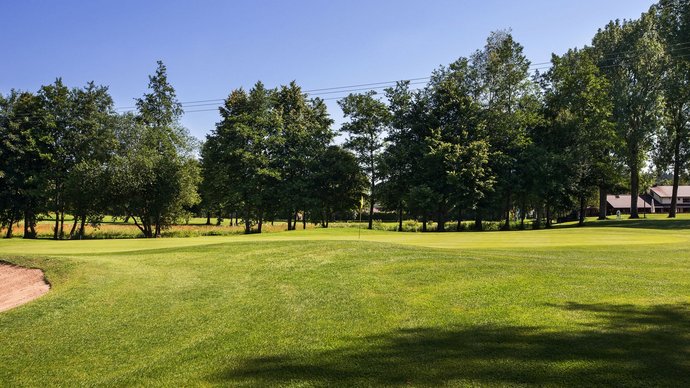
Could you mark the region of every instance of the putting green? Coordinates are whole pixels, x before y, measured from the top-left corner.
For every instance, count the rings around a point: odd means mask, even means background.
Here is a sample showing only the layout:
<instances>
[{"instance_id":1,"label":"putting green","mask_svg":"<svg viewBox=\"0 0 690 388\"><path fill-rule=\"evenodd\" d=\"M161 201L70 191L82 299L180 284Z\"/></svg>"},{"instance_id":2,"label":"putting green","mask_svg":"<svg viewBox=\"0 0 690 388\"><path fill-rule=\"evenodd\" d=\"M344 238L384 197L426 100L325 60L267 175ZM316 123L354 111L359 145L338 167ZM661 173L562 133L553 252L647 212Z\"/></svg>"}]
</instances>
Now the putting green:
<instances>
[{"instance_id":1,"label":"putting green","mask_svg":"<svg viewBox=\"0 0 690 388\"><path fill-rule=\"evenodd\" d=\"M248 235L153 239L125 239L66 241L11 239L13 240L0 240L0 255L20 255L30 252L37 255L66 255L96 253L108 253L147 250L181 248L205 245L239 242L297 241L362 241L388 243L425 247L462 250L487 249L532 249L577 246L626 246L633 245L682 243L690 240L690 231L682 230L667 230L613 227L579 228L574 227L532 231L443 233L404 233L348 228L316 229L311 230Z\"/></svg>"}]
</instances>

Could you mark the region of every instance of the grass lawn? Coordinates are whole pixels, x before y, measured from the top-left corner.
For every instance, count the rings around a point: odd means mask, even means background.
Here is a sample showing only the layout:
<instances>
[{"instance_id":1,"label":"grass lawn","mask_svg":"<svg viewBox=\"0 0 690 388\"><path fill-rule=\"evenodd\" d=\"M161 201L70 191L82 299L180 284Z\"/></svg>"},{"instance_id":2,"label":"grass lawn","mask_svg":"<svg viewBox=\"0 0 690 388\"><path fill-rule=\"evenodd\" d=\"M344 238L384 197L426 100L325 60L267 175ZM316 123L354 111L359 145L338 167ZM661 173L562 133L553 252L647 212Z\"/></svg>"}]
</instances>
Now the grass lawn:
<instances>
[{"instance_id":1,"label":"grass lawn","mask_svg":"<svg viewBox=\"0 0 690 388\"><path fill-rule=\"evenodd\" d=\"M265 234L148 240L28 241L17 239L0 241L0 260L43 268L53 288L47 295L24 306L0 314L0 386L46 385L161 386L233 385L246 386L285 385L307 386L368 385L458 386L477 385L566 385L687 386L690 382L690 219L670 220L655 218L641 221L609 221L585 228L564 227L551 230L504 232L428 234L363 230L359 241L356 228L320 229Z\"/></svg>"}]
</instances>

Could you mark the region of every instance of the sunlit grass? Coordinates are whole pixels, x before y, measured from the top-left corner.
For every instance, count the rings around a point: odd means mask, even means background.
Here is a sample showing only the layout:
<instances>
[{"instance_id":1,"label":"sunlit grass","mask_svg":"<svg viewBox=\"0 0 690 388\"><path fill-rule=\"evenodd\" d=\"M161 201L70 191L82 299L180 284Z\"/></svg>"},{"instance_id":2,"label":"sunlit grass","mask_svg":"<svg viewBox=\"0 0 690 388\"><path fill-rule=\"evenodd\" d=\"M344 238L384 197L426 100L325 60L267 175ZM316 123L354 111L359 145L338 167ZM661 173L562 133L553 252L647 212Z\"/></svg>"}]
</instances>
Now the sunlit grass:
<instances>
[{"instance_id":1,"label":"sunlit grass","mask_svg":"<svg viewBox=\"0 0 690 388\"><path fill-rule=\"evenodd\" d=\"M156 385L160 386L235 385L253 386L280 385L316 386L369 385L459 386L474 385L594 385L681 386L690 380L690 236L687 217L675 221L657 217L643 221L608 221L584 228L565 226L551 230L471 233L403 233L342 228L213 237L73 241L0 240L0 259L45 269L54 289L42 298L0 315L0 386L42 385Z\"/></svg>"}]
</instances>

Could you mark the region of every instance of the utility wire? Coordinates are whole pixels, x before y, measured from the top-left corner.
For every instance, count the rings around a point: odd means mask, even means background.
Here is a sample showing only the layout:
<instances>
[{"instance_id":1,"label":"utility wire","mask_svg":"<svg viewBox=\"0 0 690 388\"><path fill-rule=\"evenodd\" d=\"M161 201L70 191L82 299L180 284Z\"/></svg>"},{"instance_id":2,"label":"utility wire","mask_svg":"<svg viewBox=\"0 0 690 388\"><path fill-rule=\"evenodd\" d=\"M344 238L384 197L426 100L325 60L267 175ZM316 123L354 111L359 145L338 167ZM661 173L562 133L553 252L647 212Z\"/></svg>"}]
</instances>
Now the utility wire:
<instances>
[{"instance_id":1,"label":"utility wire","mask_svg":"<svg viewBox=\"0 0 690 388\"><path fill-rule=\"evenodd\" d=\"M431 79L431 77L418 77L413 78L391 81L374 82L332 87L305 90L303 93L310 97L315 97L343 93L347 94L335 97L320 98L324 101L329 101L342 99L352 92L383 89L395 86L398 82L409 81L411 85L420 85ZM200 108L222 104L226 99L208 99L206 100L200 100L181 102L182 108ZM601 62L614 61L628 58L628 54L632 54L643 52L644 48L637 50L630 50L608 53L600 58ZM690 42L683 42L668 46L667 53L671 53L675 51L690 49ZM545 70L551 68L551 61L530 64L529 71L536 71ZM118 113L125 113L134 111L138 108L135 106L128 106L124 107L116 107L112 109ZM216 111L218 108L211 109L198 109L186 110L185 113L190 113ZM609 65L598 66L600 69L622 67L622 64L614 63ZM14 115L14 117L33 117L32 113ZM685 58L690 56L690 53L675 56L675 58ZM419 90L418 87L412 90Z\"/></svg>"}]
</instances>

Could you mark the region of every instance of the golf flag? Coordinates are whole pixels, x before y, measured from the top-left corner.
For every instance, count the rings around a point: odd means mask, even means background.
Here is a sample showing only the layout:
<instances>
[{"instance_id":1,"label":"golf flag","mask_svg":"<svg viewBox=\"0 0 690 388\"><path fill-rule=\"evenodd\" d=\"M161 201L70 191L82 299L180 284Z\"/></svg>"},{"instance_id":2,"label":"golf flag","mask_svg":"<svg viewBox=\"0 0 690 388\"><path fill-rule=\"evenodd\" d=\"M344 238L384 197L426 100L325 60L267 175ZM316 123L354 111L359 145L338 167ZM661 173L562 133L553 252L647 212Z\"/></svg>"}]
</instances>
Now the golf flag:
<instances>
[{"instance_id":1,"label":"golf flag","mask_svg":"<svg viewBox=\"0 0 690 388\"><path fill-rule=\"evenodd\" d=\"M360 212L363 207L364 205L364 200L363 196L361 196L360 201Z\"/></svg>"}]
</instances>

